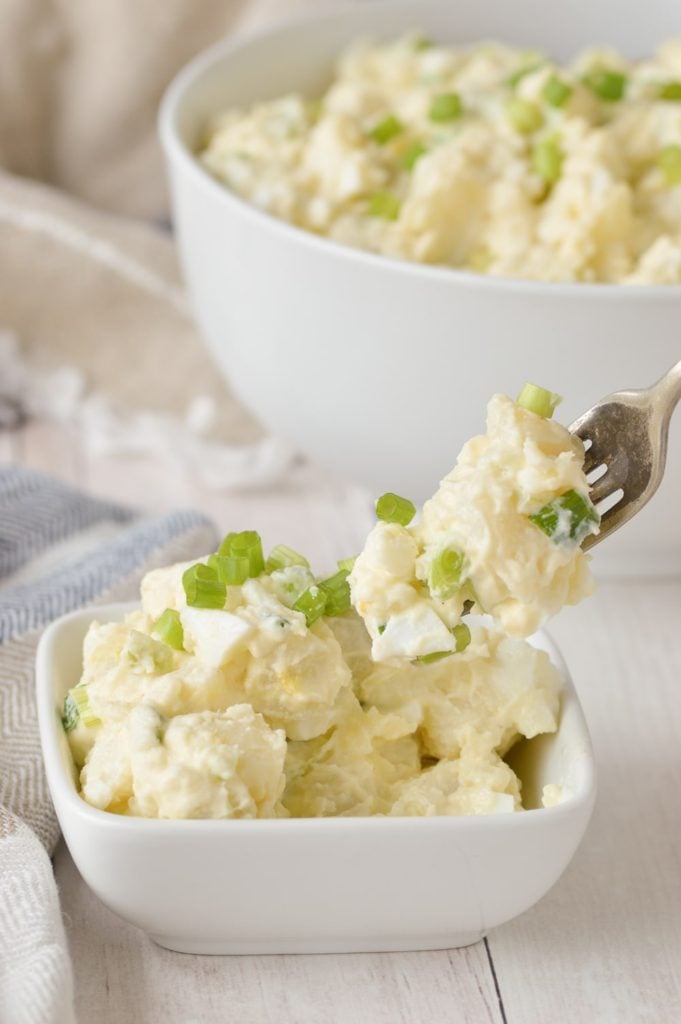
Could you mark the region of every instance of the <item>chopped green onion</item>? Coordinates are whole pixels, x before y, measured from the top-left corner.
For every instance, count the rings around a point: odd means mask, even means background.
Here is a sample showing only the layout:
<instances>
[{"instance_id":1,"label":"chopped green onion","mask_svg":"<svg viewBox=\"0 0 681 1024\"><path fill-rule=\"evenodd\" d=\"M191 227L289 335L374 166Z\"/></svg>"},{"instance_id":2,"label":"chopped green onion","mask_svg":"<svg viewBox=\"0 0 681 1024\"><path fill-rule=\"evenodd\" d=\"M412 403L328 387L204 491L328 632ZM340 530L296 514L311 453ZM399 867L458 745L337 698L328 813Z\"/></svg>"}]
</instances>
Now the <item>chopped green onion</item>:
<instances>
[{"instance_id":1,"label":"chopped green onion","mask_svg":"<svg viewBox=\"0 0 681 1024\"><path fill-rule=\"evenodd\" d=\"M202 563L197 563L186 570L183 575L182 582L186 597L187 603L191 607L219 609L224 608L226 597L226 583L218 579L215 569Z\"/></svg>"},{"instance_id":2,"label":"chopped green onion","mask_svg":"<svg viewBox=\"0 0 681 1024\"><path fill-rule=\"evenodd\" d=\"M430 566L428 577L429 587L432 595L439 600L444 601L450 598L459 590L462 583L465 558L463 552L449 548L439 553L433 560Z\"/></svg>"},{"instance_id":3,"label":"chopped green onion","mask_svg":"<svg viewBox=\"0 0 681 1024\"><path fill-rule=\"evenodd\" d=\"M413 141L402 155L400 163L407 171L411 171L420 158L428 152L427 147L419 141Z\"/></svg>"},{"instance_id":4,"label":"chopped green onion","mask_svg":"<svg viewBox=\"0 0 681 1024\"><path fill-rule=\"evenodd\" d=\"M433 48L434 42L429 38L420 34L413 40L413 48L415 52L421 52Z\"/></svg>"},{"instance_id":5,"label":"chopped green onion","mask_svg":"<svg viewBox=\"0 0 681 1024\"><path fill-rule=\"evenodd\" d=\"M469 645L471 641L471 633L469 627L464 623L458 623L451 631L455 639L456 646L454 651L457 653L462 653Z\"/></svg>"},{"instance_id":6,"label":"chopped green onion","mask_svg":"<svg viewBox=\"0 0 681 1024\"><path fill-rule=\"evenodd\" d=\"M570 490L552 501L528 518L558 545L569 541L579 545L586 536L597 531L600 520L598 512L588 497L574 490Z\"/></svg>"},{"instance_id":7,"label":"chopped green onion","mask_svg":"<svg viewBox=\"0 0 681 1024\"><path fill-rule=\"evenodd\" d=\"M557 108L563 107L573 93L573 88L555 75L549 78L542 89L542 98L550 105Z\"/></svg>"},{"instance_id":8,"label":"chopped green onion","mask_svg":"<svg viewBox=\"0 0 681 1024\"><path fill-rule=\"evenodd\" d=\"M369 134L374 141L381 145L385 144L392 139L403 132L404 127L401 121L394 115L390 114L377 123L371 130Z\"/></svg>"},{"instance_id":9,"label":"chopped green onion","mask_svg":"<svg viewBox=\"0 0 681 1024\"><path fill-rule=\"evenodd\" d=\"M459 95L454 92L447 92L434 96L432 100L429 112L429 116L430 120L438 123L445 123L458 119L461 115L463 111L462 103Z\"/></svg>"},{"instance_id":10,"label":"chopped green onion","mask_svg":"<svg viewBox=\"0 0 681 1024\"><path fill-rule=\"evenodd\" d=\"M315 579L308 566L292 565L280 570L275 570L271 577L279 600L287 607L292 607L302 593L315 584Z\"/></svg>"},{"instance_id":11,"label":"chopped green onion","mask_svg":"<svg viewBox=\"0 0 681 1024\"><path fill-rule=\"evenodd\" d=\"M396 196L390 192L385 191L376 193L369 199L368 215L381 218L388 220L397 220L400 210L400 203Z\"/></svg>"},{"instance_id":12,"label":"chopped green onion","mask_svg":"<svg viewBox=\"0 0 681 1024\"><path fill-rule=\"evenodd\" d=\"M523 134L531 134L536 131L542 126L544 119L540 108L533 102L516 97L509 101L506 108L506 113L509 121L515 130Z\"/></svg>"},{"instance_id":13,"label":"chopped green onion","mask_svg":"<svg viewBox=\"0 0 681 1024\"><path fill-rule=\"evenodd\" d=\"M288 567L295 565L303 566L309 568L309 562L305 557L286 545L281 544L274 547L267 559L265 566L266 571L269 573Z\"/></svg>"},{"instance_id":14,"label":"chopped green onion","mask_svg":"<svg viewBox=\"0 0 681 1024\"><path fill-rule=\"evenodd\" d=\"M542 60L535 60L530 63L526 63L522 65L506 79L506 84L515 89L522 79L538 70L543 65L544 61Z\"/></svg>"},{"instance_id":15,"label":"chopped green onion","mask_svg":"<svg viewBox=\"0 0 681 1024\"><path fill-rule=\"evenodd\" d=\"M534 173L548 185L553 185L560 179L564 155L557 139L552 136L538 141L533 148L531 156L531 166Z\"/></svg>"},{"instance_id":16,"label":"chopped green onion","mask_svg":"<svg viewBox=\"0 0 681 1024\"><path fill-rule=\"evenodd\" d=\"M677 185L681 183L681 145L672 144L664 147L659 151L657 158L657 165L662 172L667 185L672 186Z\"/></svg>"},{"instance_id":17,"label":"chopped green onion","mask_svg":"<svg viewBox=\"0 0 681 1024\"><path fill-rule=\"evenodd\" d=\"M327 593L318 585L314 584L302 593L293 605L293 610L303 613L305 615L306 623L309 626L319 619L324 613L327 601Z\"/></svg>"},{"instance_id":18,"label":"chopped green onion","mask_svg":"<svg viewBox=\"0 0 681 1024\"><path fill-rule=\"evenodd\" d=\"M265 569L261 537L256 531L251 530L237 533L228 533L221 543L218 553L221 556L241 557L248 558L249 564L248 577L258 577Z\"/></svg>"},{"instance_id":19,"label":"chopped green onion","mask_svg":"<svg viewBox=\"0 0 681 1024\"><path fill-rule=\"evenodd\" d=\"M562 396L528 382L523 385L516 401L519 406L544 418L550 419L557 406L562 400Z\"/></svg>"},{"instance_id":20,"label":"chopped green onion","mask_svg":"<svg viewBox=\"0 0 681 1024\"><path fill-rule=\"evenodd\" d=\"M381 635L385 632L387 624L379 624L377 628L377 631L379 635Z\"/></svg>"},{"instance_id":21,"label":"chopped green onion","mask_svg":"<svg viewBox=\"0 0 681 1024\"><path fill-rule=\"evenodd\" d=\"M600 69L592 71L582 79L584 85L603 101L610 102L615 102L622 99L627 85L627 76L620 72Z\"/></svg>"},{"instance_id":22,"label":"chopped green onion","mask_svg":"<svg viewBox=\"0 0 681 1024\"><path fill-rule=\"evenodd\" d=\"M357 556L349 558L340 560L337 563L339 569L344 571L348 573L352 572L356 561Z\"/></svg>"},{"instance_id":23,"label":"chopped green onion","mask_svg":"<svg viewBox=\"0 0 681 1024\"><path fill-rule=\"evenodd\" d=\"M403 526L407 526L412 520L416 513L416 509L413 503L407 499L391 492L387 492L377 499L375 506L376 515L379 520L391 523L397 523Z\"/></svg>"},{"instance_id":24,"label":"chopped green onion","mask_svg":"<svg viewBox=\"0 0 681 1024\"><path fill-rule=\"evenodd\" d=\"M658 95L660 99L667 101L681 101L681 81L670 81L661 86Z\"/></svg>"},{"instance_id":25,"label":"chopped green onion","mask_svg":"<svg viewBox=\"0 0 681 1024\"><path fill-rule=\"evenodd\" d=\"M208 557L207 562L209 567L215 570L218 581L230 585L242 585L250 576L250 558L245 555L221 555L213 554Z\"/></svg>"},{"instance_id":26,"label":"chopped green onion","mask_svg":"<svg viewBox=\"0 0 681 1024\"><path fill-rule=\"evenodd\" d=\"M178 611L167 607L154 624L153 630L165 644L176 650L183 650L184 637L183 628Z\"/></svg>"},{"instance_id":27,"label":"chopped green onion","mask_svg":"<svg viewBox=\"0 0 681 1024\"><path fill-rule=\"evenodd\" d=\"M455 653L454 651L439 651L437 652L433 652L429 654L418 656L417 660L424 664L429 664L443 659L449 657Z\"/></svg>"},{"instance_id":28,"label":"chopped green onion","mask_svg":"<svg viewBox=\"0 0 681 1024\"><path fill-rule=\"evenodd\" d=\"M332 576L325 580L319 582L319 587L326 596L326 602L324 614L328 616L336 616L343 615L351 609L351 595L348 580L349 573L342 569Z\"/></svg>"},{"instance_id":29,"label":"chopped green onion","mask_svg":"<svg viewBox=\"0 0 681 1024\"><path fill-rule=\"evenodd\" d=\"M99 725L101 720L91 710L86 686L78 686L68 691L64 700L62 722L65 732L71 732L80 722L86 727Z\"/></svg>"}]
</instances>

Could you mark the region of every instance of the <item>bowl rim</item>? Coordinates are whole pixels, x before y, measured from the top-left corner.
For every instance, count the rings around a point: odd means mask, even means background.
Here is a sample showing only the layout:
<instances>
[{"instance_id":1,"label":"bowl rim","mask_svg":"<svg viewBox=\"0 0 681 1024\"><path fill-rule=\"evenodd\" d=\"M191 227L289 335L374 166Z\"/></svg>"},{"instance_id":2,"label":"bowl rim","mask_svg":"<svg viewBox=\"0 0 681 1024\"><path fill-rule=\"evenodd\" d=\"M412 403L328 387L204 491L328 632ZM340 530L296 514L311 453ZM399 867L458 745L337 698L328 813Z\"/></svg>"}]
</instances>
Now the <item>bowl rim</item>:
<instances>
[{"instance_id":1,"label":"bowl rim","mask_svg":"<svg viewBox=\"0 0 681 1024\"><path fill-rule=\"evenodd\" d=\"M517 293L528 297L566 298L579 295L592 301L621 302L624 297L635 303L681 302L681 285L641 285L612 282L555 282L488 275L462 269L421 263L371 252L313 233L266 212L236 194L210 174L180 137L177 121L178 110L189 93L201 83L202 77L220 64L229 63L231 57L267 40L294 32L298 28L334 21L361 19L363 8L346 4L336 9L295 16L249 32L225 37L201 51L176 74L164 92L158 111L157 126L160 140L169 166L176 165L189 175L195 185L230 211L245 218L266 231L271 231L294 244L301 244L322 255L356 263L371 270L410 276L429 282L476 289ZM381 0L375 6L384 10L417 9L416 0ZM447 0L439 0L443 7Z\"/></svg>"},{"instance_id":2,"label":"bowl rim","mask_svg":"<svg viewBox=\"0 0 681 1024\"><path fill-rule=\"evenodd\" d=\"M119 815L93 807L80 796L66 767L62 753L61 719L55 706L54 683L54 667L59 664L67 630L74 623L82 623L84 629L93 621L115 621L139 607L139 602L118 602L92 606L69 613L53 621L42 634L36 651L36 697L43 763L58 818L76 819L101 829L132 830L133 834L163 837L176 834L189 835L232 834L237 831L249 834L253 829L264 832L323 832L329 829L401 829L407 821L421 830L440 829L468 830L505 827L520 828L533 826L550 814L552 821L591 809L596 796L596 776L594 755L587 723L570 673L559 649L546 631L540 630L534 637L548 653L561 674L563 682L559 728L568 709L579 723L583 760L581 784L578 790L557 806L525 809L521 813L459 816L343 816L316 818L208 819L157 819Z\"/></svg>"}]
</instances>

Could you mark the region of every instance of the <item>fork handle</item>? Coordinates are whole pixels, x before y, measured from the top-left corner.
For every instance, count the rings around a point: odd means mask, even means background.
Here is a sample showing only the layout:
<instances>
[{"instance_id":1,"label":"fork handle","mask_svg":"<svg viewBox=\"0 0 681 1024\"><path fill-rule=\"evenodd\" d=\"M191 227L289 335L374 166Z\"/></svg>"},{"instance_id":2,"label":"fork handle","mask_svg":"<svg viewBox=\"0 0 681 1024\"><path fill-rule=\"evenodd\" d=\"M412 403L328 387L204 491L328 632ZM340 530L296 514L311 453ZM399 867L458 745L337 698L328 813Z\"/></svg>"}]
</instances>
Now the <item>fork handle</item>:
<instances>
[{"instance_id":1,"label":"fork handle","mask_svg":"<svg viewBox=\"0 0 681 1024\"><path fill-rule=\"evenodd\" d=\"M655 398L663 407L665 416L670 416L681 399L681 360L674 365L654 384L652 388Z\"/></svg>"}]
</instances>

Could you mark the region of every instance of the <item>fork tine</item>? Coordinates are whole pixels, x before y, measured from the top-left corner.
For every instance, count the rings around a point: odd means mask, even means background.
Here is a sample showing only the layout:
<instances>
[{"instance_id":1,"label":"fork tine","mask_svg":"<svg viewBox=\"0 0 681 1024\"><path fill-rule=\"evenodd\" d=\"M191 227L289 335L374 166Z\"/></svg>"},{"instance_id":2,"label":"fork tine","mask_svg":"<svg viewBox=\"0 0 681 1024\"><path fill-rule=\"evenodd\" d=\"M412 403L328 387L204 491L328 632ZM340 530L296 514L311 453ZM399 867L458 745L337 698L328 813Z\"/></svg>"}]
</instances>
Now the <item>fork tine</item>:
<instances>
[{"instance_id":1,"label":"fork tine","mask_svg":"<svg viewBox=\"0 0 681 1024\"><path fill-rule=\"evenodd\" d=\"M569 429L571 433L580 439L585 446L585 452L583 470L587 476L602 465L607 465L607 457L598 441L598 431L593 429L593 410L590 411L572 423Z\"/></svg>"},{"instance_id":2,"label":"fork tine","mask_svg":"<svg viewBox=\"0 0 681 1024\"><path fill-rule=\"evenodd\" d=\"M585 454L583 469L584 474L588 476L597 469L603 465L607 465L606 460L602 454L592 446Z\"/></svg>"},{"instance_id":3,"label":"fork tine","mask_svg":"<svg viewBox=\"0 0 681 1024\"><path fill-rule=\"evenodd\" d=\"M603 446L596 441L592 441L590 447L585 450L583 468L583 472L588 476L603 465L608 466L608 454L603 450Z\"/></svg>"},{"instance_id":4,"label":"fork tine","mask_svg":"<svg viewBox=\"0 0 681 1024\"><path fill-rule=\"evenodd\" d=\"M597 505L611 494L615 492L618 488L617 482L615 484L607 470L590 488L589 497L593 504Z\"/></svg>"}]
</instances>

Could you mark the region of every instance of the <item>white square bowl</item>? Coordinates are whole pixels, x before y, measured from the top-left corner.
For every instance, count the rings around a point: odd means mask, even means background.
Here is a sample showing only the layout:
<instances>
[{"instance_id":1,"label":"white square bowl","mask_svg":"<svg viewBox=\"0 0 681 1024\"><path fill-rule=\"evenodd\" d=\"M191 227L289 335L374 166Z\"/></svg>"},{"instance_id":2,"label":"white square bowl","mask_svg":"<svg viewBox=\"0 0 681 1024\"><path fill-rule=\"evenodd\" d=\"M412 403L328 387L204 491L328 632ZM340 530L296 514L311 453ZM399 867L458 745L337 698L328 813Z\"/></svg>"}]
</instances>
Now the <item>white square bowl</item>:
<instances>
[{"instance_id":1,"label":"white square bowl","mask_svg":"<svg viewBox=\"0 0 681 1024\"><path fill-rule=\"evenodd\" d=\"M355 952L449 948L475 943L490 929L525 911L544 895L566 868L586 829L595 798L595 773L590 739L578 698L562 658L546 634L538 634L531 642L548 652L565 679L558 733L522 743L514 753L514 767L521 773L525 801L536 809L484 817L272 819L266 820L153 820L121 816L91 808L78 794L76 772L60 719L64 695L80 678L83 640L90 621L118 621L135 605L110 605L65 616L46 629L37 652L37 696L42 747L49 786L65 840L83 879L110 909L169 949L195 953ZM556 782L564 787L565 800L554 808L537 807L543 784Z\"/></svg>"}]
</instances>

